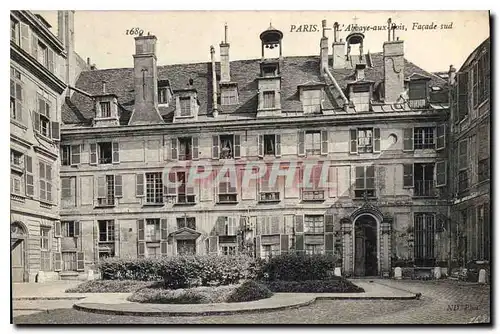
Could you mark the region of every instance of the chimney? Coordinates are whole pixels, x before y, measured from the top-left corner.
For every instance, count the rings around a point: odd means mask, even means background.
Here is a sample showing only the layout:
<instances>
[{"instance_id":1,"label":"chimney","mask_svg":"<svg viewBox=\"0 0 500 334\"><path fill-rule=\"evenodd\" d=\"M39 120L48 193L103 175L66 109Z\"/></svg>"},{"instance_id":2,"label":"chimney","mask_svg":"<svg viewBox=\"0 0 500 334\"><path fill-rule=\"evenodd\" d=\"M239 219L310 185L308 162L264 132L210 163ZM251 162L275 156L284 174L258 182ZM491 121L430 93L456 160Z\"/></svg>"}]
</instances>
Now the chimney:
<instances>
[{"instance_id":1,"label":"chimney","mask_svg":"<svg viewBox=\"0 0 500 334\"><path fill-rule=\"evenodd\" d=\"M361 81L365 79L365 71L366 65L362 63L358 63L360 64L356 64L356 81Z\"/></svg>"},{"instance_id":2,"label":"chimney","mask_svg":"<svg viewBox=\"0 0 500 334\"><path fill-rule=\"evenodd\" d=\"M402 40L396 39L393 32L392 41L388 41L384 42L383 47L384 71L384 95L386 103L393 103L397 101L404 90L404 44ZM392 26L393 31L394 30L395 26ZM387 37L391 37L389 33Z\"/></svg>"},{"instance_id":3,"label":"chimney","mask_svg":"<svg viewBox=\"0 0 500 334\"><path fill-rule=\"evenodd\" d=\"M74 55L74 13L73 9L68 11L58 11L58 31L57 36L64 46L67 54L65 61L65 69L64 74L66 83L70 86L74 87L76 82L76 78L78 74L75 69L76 69L76 59ZM66 92L67 96L70 98L71 90L67 89Z\"/></svg>"},{"instance_id":4,"label":"chimney","mask_svg":"<svg viewBox=\"0 0 500 334\"><path fill-rule=\"evenodd\" d=\"M456 74L456 69L452 66L454 65L450 65L450 67L448 73L448 81L449 85L453 85L455 84Z\"/></svg>"},{"instance_id":5,"label":"chimney","mask_svg":"<svg viewBox=\"0 0 500 334\"><path fill-rule=\"evenodd\" d=\"M225 30L224 39L225 40L220 43L220 55L221 59L220 63L221 79L220 81L225 83L226 82L230 82L230 70L229 49L230 45L227 41L228 36L228 27L226 23L225 25Z\"/></svg>"},{"instance_id":6,"label":"chimney","mask_svg":"<svg viewBox=\"0 0 500 334\"><path fill-rule=\"evenodd\" d=\"M212 91L213 89L212 101L213 105L212 106L212 113L214 117L217 117L218 113L217 94L217 80L215 66L215 49L212 44L210 48L211 59L212 73Z\"/></svg>"},{"instance_id":7,"label":"chimney","mask_svg":"<svg viewBox=\"0 0 500 334\"><path fill-rule=\"evenodd\" d=\"M327 22L326 20L322 20L322 37L320 41L320 73L323 74L326 68L327 70L328 66L328 55L329 49L328 42L328 38L326 35L327 26Z\"/></svg>"},{"instance_id":8,"label":"chimney","mask_svg":"<svg viewBox=\"0 0 500 334\"><path fill-rule=\"evenodd\" d=\"M345 42L342 41L342 39L338 39L339 27L339 26L338 22L335 22L334 27L334 41L332 45L333 53L333 68L336 69L344 69L345 67Z\"/></svg>"},{"instance_id":9,"label":"chimney","mask_svg":"<svg viewBox=\"0 0 500 334\"><path fill-rule=\"evenodd\" d=\"M152 35L135 37L136 52L133 56L134 60L134 87L135 95L134 108L129 121L129 125L139 125L165 123L164 122L158 110L157 88L158 84L156 50L156 37Z\"/></svg>"}]
</instances>

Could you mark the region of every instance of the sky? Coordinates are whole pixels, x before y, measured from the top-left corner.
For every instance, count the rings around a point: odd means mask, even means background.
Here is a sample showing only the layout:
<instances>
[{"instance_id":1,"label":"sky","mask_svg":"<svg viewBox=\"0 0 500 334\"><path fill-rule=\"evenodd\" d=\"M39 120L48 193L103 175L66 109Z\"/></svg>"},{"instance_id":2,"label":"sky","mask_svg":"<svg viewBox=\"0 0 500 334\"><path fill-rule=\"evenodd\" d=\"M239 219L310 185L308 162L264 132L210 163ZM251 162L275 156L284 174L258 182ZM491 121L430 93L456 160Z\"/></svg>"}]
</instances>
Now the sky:
<instances>
[{"instance_id":1,"label":"sky","mask_svg":"<svg viewBox=\"0 0 500 334\"><path fill-rule=\"evenodd\" d=\"M98 69L110 68L133 67L134 35L127 35L127 30L138 28L157 37L157 57L159 65L210 61L209 45L214 45L216 50L216 59L219 60L219 44L224 37L224 23L228 24L228 41L230 45L230 60L261 58L261 48L259 34L271 25L283 32L283 56L319 55L319 44L321 36L321 21L326 18L328 27L332 28L335 21L345 28L349 25L355 23L361 26L386 26L388 17L399 26L404 25L405 30L396 30L396 36L405 41L405 58L428 71L447 71L452 64L458 69L473 50L489 36L489 15L486 11L309 11L75 11L75 49L84 60L89 56ZM387 31L365 31L364 50L374 53L382 51L383 42L387 39ZM53 33L57 34L57 11L34 11L43 15L52 26ZM330 53L333 40L333 30L328 30ZM349 32L341 30L339 38L345 39ZM441 25L451 25L451 29L441 29ZM308 31L304 31L304 26L308 26Z\"/></svg>"}]
</instances>

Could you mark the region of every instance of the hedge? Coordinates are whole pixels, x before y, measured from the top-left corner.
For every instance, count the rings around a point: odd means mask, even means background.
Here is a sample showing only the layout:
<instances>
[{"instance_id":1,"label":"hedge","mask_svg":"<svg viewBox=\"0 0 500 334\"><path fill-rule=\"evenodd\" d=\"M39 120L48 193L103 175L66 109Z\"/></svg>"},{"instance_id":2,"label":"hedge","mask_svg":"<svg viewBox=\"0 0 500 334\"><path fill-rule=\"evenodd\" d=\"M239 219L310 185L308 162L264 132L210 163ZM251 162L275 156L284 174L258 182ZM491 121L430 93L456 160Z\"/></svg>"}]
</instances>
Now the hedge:
<instances>
[{"instance_id":1,"label":"hedge","mask_svg":"<svg viewBox=\"0 0 500 334\"><path fill-rule=\"evenodd\" d=\"M256 271L256 263L255 259L244 256L189 256L183 257L144 258L134 259L121 259L117 258L105 259L99 264L99 268L102 273L102 278L106 280L126 280L154 281L163 280L165 288L175 289L196 286L224 285L235 284L245 279L249 279L253 278Z\"/></svg>"},{"instance_id":2,"label":"hedge","mask_svg":"<svg viewBox=\"0 0 500 334\"><path fill-rule=\"evenodd\" d=\"M239 302L246 302L268 298L272 296L273 294L267 286L258 283L254 281L247 281L240 286L233 290L233 291L228 297L226 301L230 303Z\"/></svg>"},{"instance_id":3,"label":"hedge","mask_svg":"<svg viewBox=\"0 0 500 334\"><path fill-rule=\"evenodd\" d=\"M345 293L364 292L364 290L346 279L341 277L328 280L324 280L294 281L281 281L277 280L273 281L268 281L262 282L273 292L284 292L307 293Z\"/></svg>"},{"instance_id":4,"label":"hedge","mask_svg":"<svg viewBox=\"0 0 500 334\"><path fill-rule=\"evenodd\" d=\"M305 255L290 253L276 256L266 260L261 260L259 263L259 269L257 273L257 277L262 280L271 281L279 280L282 281L298 281L325 280L331 278L335 268L335 258L331 256L319 254L315 255Z\"/></svg>"}]
</instances>

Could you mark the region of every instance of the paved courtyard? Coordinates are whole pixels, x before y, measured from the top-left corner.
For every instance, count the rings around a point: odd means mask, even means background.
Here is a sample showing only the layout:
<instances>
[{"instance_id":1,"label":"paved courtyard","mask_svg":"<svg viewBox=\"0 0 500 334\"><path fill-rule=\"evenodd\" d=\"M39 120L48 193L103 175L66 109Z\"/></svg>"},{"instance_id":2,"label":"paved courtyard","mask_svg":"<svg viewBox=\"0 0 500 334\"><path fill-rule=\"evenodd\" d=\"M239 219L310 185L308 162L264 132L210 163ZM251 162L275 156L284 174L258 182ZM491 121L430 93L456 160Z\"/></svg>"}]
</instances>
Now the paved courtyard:
<instances>
[{"instance_id":1,"label":"paved courtyard","mask_svg":"<svg viewBox=\"0 0 500 334\"><path fill-rule=\"evenodd\" d=\"M490 287L473 284L445 280L439 281L407 281L375 280L379 283L417 293L422 293L420 300L341 300L319 301L309 306L293 309L261 313L228 315L221 316L179 317L147 317L104 315L83 312L72 309L75 300L18 300L13 302L14 310L14 324L21 324L156 324L282 324L443 324L454 324L489 321L490 301Z\"/></svg>"}]
</instances>

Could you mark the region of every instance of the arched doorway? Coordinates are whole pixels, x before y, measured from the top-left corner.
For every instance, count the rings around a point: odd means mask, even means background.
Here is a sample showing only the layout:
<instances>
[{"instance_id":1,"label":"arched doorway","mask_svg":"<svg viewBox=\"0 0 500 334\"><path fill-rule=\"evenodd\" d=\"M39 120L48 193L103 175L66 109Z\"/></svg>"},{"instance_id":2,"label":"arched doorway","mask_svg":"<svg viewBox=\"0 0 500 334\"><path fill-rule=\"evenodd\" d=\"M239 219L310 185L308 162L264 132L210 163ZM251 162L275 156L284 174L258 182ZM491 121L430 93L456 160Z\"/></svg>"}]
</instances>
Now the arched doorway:
<instances>
[{"instance_id":1,"label":"arched doorway","mask_svg":"<svg viewBox=\"0 0 500 334\"><path fill-rule=\"evenodd\" d=\"M379 229L378 227L379 223L375 216L368 214L363 214L354 219L354 276L377 276L379 273L379 250L378 233Z\"/></svg>"},{"instance_id":2,"label":"arched doorway","mask_svg":"<svg viewBox=\"0 0 500 334\"><path fill-rule=\"evenodd\" d=\"M24 225L18 222L11 223L11 276L13 282L22 282L26 281L26 246L27 234Z\"/></svg>"}]
</instances>

